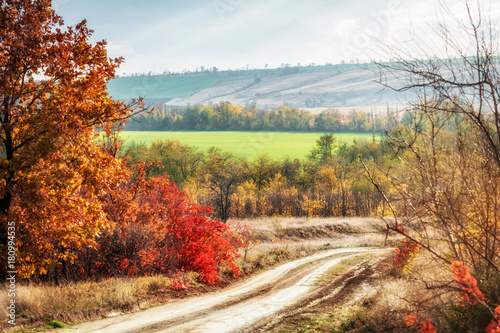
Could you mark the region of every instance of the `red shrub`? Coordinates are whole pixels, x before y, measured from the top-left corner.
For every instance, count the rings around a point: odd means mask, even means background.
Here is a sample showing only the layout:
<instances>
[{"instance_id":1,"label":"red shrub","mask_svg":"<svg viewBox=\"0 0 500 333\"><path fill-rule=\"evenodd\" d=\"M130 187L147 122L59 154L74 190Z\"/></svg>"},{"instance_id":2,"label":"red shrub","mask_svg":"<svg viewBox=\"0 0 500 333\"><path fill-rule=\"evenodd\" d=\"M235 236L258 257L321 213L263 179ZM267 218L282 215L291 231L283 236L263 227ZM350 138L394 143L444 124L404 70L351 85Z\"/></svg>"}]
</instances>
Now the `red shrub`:
<instances>
[{"instance_id":1,"label":"red shrub","mask_svg":"<svg viewBox=\"0 0 500 333\"><path fill-rule=\"evenodd\" d=\"M402 270L409 269L413 260L417 254L421 246L416 242L412 241L407 238L402 240L401 245L396 250L396 255L393 260L393 265L397 268Z\"/></svg>"},{"instance_id":2,"label":"red shrub","mask_svg":"<svg viewBox=\"0 0 500 333\"><path fill-rule=\"evenodd\" d=\"M80 276L95 277L103 277L117 275L147 275L164 273L168 271L189 270L199 272L203 281L213 284L220 281L218 267L227 266L235 276L239 276L240 272L233 259L238 256L237 247L245 245L229 227L218 220L209 218L208 214L212 213L210 208L191 202L185 193L180 191L166 176L160 176L145 180L143 169L140 165L135 178L116 187L114 192L103 198L109 219L115 223L114 229L101 233L95 249L81 249L79 259L75 264L80 272Z\"/></svg>"}]
</instances>

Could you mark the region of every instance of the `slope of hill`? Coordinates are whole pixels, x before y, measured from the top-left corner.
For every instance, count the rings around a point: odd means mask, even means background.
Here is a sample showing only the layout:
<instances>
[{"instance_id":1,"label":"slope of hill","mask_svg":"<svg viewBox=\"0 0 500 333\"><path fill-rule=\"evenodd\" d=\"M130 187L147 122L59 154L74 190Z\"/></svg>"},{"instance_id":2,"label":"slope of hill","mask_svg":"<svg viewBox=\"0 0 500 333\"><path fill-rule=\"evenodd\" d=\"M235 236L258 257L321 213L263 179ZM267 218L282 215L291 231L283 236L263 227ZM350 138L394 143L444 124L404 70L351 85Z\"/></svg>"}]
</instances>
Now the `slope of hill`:
<instances>
[{"instance_id":1,"label":"slope of hill","mask_svg":"<svg viewBox=\"0 0 500 333\"><path fill-rule=\"evenodd\" d=\"M143 96L150 102L160 102L165 103L169 106L185 106L189 104L206 104L217 103L222 100L229 101L236 105L247 105L255 103L260 107L269 108L285 104L295 107L304 108L324 108L331 107L340 108L370 106L403 105L407 104L404 97L382 87L375 82L374 65L333 65L331 66L303 67L290 67L262 70L232 71L211 72L158 76L151 76L118 78L110 82L108 88L111 95L118 99L129 99Z\"/></svg>"}]
</instances>

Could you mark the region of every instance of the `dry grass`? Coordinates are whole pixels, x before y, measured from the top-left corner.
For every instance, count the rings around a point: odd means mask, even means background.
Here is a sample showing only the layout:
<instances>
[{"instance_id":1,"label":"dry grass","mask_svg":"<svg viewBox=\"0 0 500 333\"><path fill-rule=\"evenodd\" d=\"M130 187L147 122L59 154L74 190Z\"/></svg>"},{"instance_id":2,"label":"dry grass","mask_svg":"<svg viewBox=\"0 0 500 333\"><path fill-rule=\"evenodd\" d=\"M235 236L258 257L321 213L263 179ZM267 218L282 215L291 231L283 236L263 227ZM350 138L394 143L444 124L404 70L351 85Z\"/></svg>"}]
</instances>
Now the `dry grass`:
<instances>
[{"instance_id":1,"label":"dry grass","mask_svg":"<svg viewBox=\"0 0 500 333\"><path fill-rule=\"evenodd\" d=\"M183 296L190 293L203 292L214 288L198 283L198 273L185 273L181 278L191 286L188 291L175 291L170 288L170 281L168 277L160 276L132 278L113 278L98 282L89 282L69 283L58 285L21 284L17 286L16 302L17 306L16 310L17 320L16 330L38 327L50 328L47 324L51 319L64 323L72 323L125 313L137 311L166 301L176 297L178 292ZM262 244L250 251L245 262L242 257L237 259L237 264L241 267L243 275L247 276L280 263L306 256L318 251L321 248L304 245L286 245L279 243ZM3 289L0 295L0 304L7 304L8 300L7 293ZM227 277L222 279L227 283L230 272L223 269L221 273ZM8 331L10 325L2 323L0 331ZM6 317L6 308L0 308L0 316Z\"/></svg>"},{"instance_id":2,"label":"dry grass","mask_svg":"<svg viewBox=\"0 0 500 333\"><path fill-rule=\"evenodd\" d=\"M259 248L269 250L275 247L283 247L290 248L303 246L323 249L334 248L367 247L393 247L400 243L402 237L393 233L387 236L385 222L377 218L311 218L289 217L264 217L266 218L245 219L239 223L249 225L254 231L256 238L260 240ZM248 254L255 250L250 249Z\"/></svg>"},{"instance_id":3,"label":"dry grass","mask_svg":"<svg viewBox=\"0 0 500 333\"><path fill-rule=\"evenodd\" d=\"M337 306L331 309L333 311L327 311L317 314L305 315L301 318L297 318L296 327L284 328L272 331L275 333L286 333L299 332L303 333L332 332L336 333L349 332L357 326L360 327L360 320L363 320L363 311L365 310L363 306L358 304L354 305L343 305ZM352 332L359 332L356 330L352 330Z\"/></svg>"},{"instance_id":4,"label":"dry grass","mask_svg":"<svg viewBox=\"0 0 500 333\"><path fill-rule=\"evenodd\" d=\"M395 235L386 238L385 231L385 222L376 218L311 218L289 217L263 217L265 218L245 219L239 223L249 225L255 232L256 237L261 240L259 244L248 250L246 262L243 260L243 256L236 261L245 274L252 274L256 271L267 268L282 262L300 258L321 250L337 248L362 247L388 247L400 242L401 236Z\"/></svg>"},{"instance_id":5,"label":"dry grass","mask_svg":"<svg viewBox=\"0 0 500 333\"><path fill-rule=\"evenodd\" d=\"M324 248L323 245L315 246L306 244L294 243L296 244L280 243L261 243L256 247L248 251L246 260L244 260L242 256L236 260L237 265L241 268L243 274L246 276L253 274L265 269L287 261L298 259L312 254Z\"/></svg>"},{"instance_id":6,"label":"dry grass","mask_svg":"<svg viewBox=\"0 0 500 333\"><path fill-rule=\"evenodd\" d=\"M385 222L378 218L370 217L331 217L327 218L321 217L313 217L309 218L303 217L264 217L258 218L245 219L240 222L243 224L247 224L253 228L267 230L273 230L277 224L284 228L298 228L308 226L314 226L335 225L339 227L343 227L350 232L380 232L385 230Z\"/></svg>"},{"instance_id":7,"label":"dry grass","mask_svg":"<svg viewBox=\"0 0 500 333\"><path fill-rule=\"evenodd\" d=\"M363 253L350 258L344 259L340 263L335 265L330 268L321 276L317 279L316 284L322 284L327 283L336 278L342 273L349 268L354 266L362 261L372 258L374 255L370 253Z\"/></svg>"},{"instance_id":8,"label":"dry grass","mask_svg":"<svg viewBox=\"0 0 500 333\"><path fill-rule=\"evenodd\" d=\"M56 286L31 284L25 285L21 284L17 286L16 302L17 328L38 326L52 319L67 323L80 321L109 315L115 313L129 312L148 307L171 298L169 294L170 281L168 277L159 276L151 277L129 278L113 278L99 282L90 282L68 283ZM184 280L194 283L196 276L195 272L183 275ZM8 304L7 294L3 291L0 296L0 304ZM0 316L6 317L6 309L2 307L0 311ZM8 326L0 326L0 329L6 329Z\"/></svg>"},{"instance_id":9,"label":"dry grass","mask_svg":"<svg viewBox=\"0 0 500 333\"><path fill-rule=\"evenodd\" d=\"M408 315L416 315L419 320L432 319L432 324L442 332L474 332L484 331L484 326L491 321L492 316L484 306L464 306L451 287L453 278L448 265L434 259L429 253L422 249L416 258L410 271L401 272L393 269L391 258L375 270L377 274L374 279L364 282L350 296L337 300L339 304L322 305L295 316L273 332L409 332L416 332L414 327L406 327L405 320ZM352 219L348 231L335 233L329 240L331 246L335 247L395 245L401 242L401 236L394 235L385 240L385 235L379 232L368 232L377 228L377 223L372 223L366 219ZM286 226L294 225L303 227L308 223L318 228L323 228L329 224L321 219L310 219L313 221L301 221L297 219L289 219L282 222ZM446 253L447 249L438 244L435 248L441 253ZM261 228L266 228L264 220L253 222ZM325 280L335 277L336 271L339 267L334 267L330 275ZM335 219L332 223L342 225L345 221ZM322 242L327 239L314 239L315 242ZM362 225L368 226L365 230Z\"/></svg>"},{"instance_id":10,"label":"dry grass","mask_svg":"<svg viewBox=\"0 0 500 333\"><path fill-rule=\"evenodd\" d=\"M451 280L451 276L445 276L446 272L441 265L433 261L428 253L421 251L417 257L411 272L402 276L394 276L391 271L381 276L374 286L377 292L366 312L367 316L380 325L388 325L385 327L398 327L402 330L404 327L404 322L407 315L416 315L420 320L427 319L432 319L433 324L440 328L440 332L444 332L446 325L444 321L443 313L449 304L450 299L453 299L453 295L449 293L443 293L441 288L432 288L435 286L443 285Z\"/></svg>"}]
</instances>

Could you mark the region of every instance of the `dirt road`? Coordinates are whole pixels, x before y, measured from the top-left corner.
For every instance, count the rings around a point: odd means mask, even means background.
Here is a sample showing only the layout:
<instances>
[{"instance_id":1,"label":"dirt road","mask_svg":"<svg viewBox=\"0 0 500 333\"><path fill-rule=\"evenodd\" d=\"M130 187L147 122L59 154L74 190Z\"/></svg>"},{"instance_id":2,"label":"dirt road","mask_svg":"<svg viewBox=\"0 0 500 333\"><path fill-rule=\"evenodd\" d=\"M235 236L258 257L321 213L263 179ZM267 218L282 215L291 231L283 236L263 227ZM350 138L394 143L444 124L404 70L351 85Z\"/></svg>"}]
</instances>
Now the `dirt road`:
<instances>
[{"instance_id":1,"label":"dirt road","mask_svg":"<svg viewBox=\"0 0 500 333\"><path fill-rule=\"evenodd\" d=\"M176 300L138 313L128 314L80 324L58 332L222 332L245 332L269 320L275 315L296 303L320 287L315 282L325 271L345 259L361 253L373 253L383 255L387 250L372 248L345 248L326 251L281 265L235 285L225 290L196 297L180 300Z\"/></svg>"}]
</instances>

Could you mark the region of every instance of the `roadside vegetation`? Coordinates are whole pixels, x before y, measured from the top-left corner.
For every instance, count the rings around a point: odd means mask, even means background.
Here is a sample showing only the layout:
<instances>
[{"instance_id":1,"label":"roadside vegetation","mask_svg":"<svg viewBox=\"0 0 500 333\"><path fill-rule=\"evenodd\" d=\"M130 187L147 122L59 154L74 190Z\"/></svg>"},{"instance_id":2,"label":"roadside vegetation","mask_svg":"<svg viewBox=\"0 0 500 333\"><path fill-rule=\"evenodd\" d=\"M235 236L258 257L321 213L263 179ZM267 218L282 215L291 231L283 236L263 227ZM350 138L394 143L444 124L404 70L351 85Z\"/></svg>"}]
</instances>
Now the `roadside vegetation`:
<instances>
[{"instance_id":1,"label":"roadside vegetation","mask_svg":"<svg viewBox=\"0 0 500 333\"><path fill-rule=\"evenodd\" d=\"M405 237L396 257L405 266L421 254L425 261L409 269L411 286L401 290L400 294L414 313L407 316L405 321L408 328L422 332L500 332L500 326L500 185L500 93L498 86L500 75L498 64L499 38L494 18L490 17L484 2L464 1L462 19L454 15L444 2L440 3L441 19L430 24L427 31L420 31L411 42L386 51L398 61L391 64L379 64L380 83L398 91L411 91L417 96L413 111L408 114L410 121L406 126L395 127L388 137L387 143L392 147L401 163L397 169L389 169L382 166L366 168L372 183L379 188L391 210L394 221L388 224L389 229ZM435 47L429 47L428 36L436 36L445 47L439 50ZM398 79L398 84L388 85L390 77ZM392 193L380 187L389 182ZM426 290L423 294L411 290Z\"/></svg>"},{"instance_id":2,"label":"roadside vegetation","mask_svg":"<svg viewBox=\"0 0 500 333\"><path fill-rule=\"evenodd\" d=\"M1 139L0 170L0 278L5 281L15 272L15 281L2 284L1 304L15 303L14 315L3 305L0 315L20 325L60 327L70 322L144 308L171 299L218 288L272 265L335 246L394 246L394 257L384 262L366 260L364 267L348 261L327 273L331 293L310 306L317 311L299 314L304 321L284 318L273 327L283 332L293 331L376 332L382 331L431 333L436 332L500 332L500 100L498 62L498 37L492 24L466 3L469 22L455 21L463 36L451 34L446 24L437 25L451 53L438 57L419 39L412 48L390 54L397 62L379 64L381 83L387 85L386 77L398 77L402 84L392 89L417 92L417 102L400 117L377 118L357 111L345 116L330 109L316 116L284 106L264 113L252 106L238 107L224 101L218 105L188 107L179 114L160 109L141 124L199 130L276 130L335 131L343 128L370 133L386 129L385 139L342 143L329 132L319 136L305 159L275 158L265 155L246 160L214 146L207 153L174 140L160 140L148 145L123 146L118 136L128 119L145 108L141 100L126 104L111 99L105 89L122 59L108 59L105 41L90 45L91 32L84 22L68 29L51 9L51 0L5 0L0 9L2 45L0 77L0 135ZM335 223L332 217L352 217L381 216L385 224L351 221L347 224ZM369 291L356 294L354 287L335 295L335 285L350 282ZM364 273L349 275L351 265ZM13 324L7 320L0 328L11 329ZM329 218L329 223L316 223L318 218ZM6 291L15 284L15 297Z\"/></svg>"},{"instance_id":3,"label":"roadside vegetation","mask_svg":"<svg viewBox=\"0 0 500 333\"><path fill-rule=\"evenodd\" d=\"M219 290L230 284L238 281L230 269L222 269L220 274L221 281L217 284L203 283L201 273L186 270L173 275L158 274L137 277L124 274L117 274L106 279L87 279L75 282L72 278L62 279L58 283L34 282L19 284L16 300L18 307L18 323L16 332L39 327L52 328L58 323L62 325L133 312L166 302L170 300L192 296L207 292ZM278 264L310 255L319 251L340 247L377 246L383 247L385 238L383 224L379 219L342 219L336 220L326 219L278 218L272 217L229 222L234 229L246 237L248 246L240 249L240 255L234 263L241 269L241 280ZM1 293L0 302L8 302L7 293ZM2 323L1 330L9 328ZM370 226L368 236L365 226ZM391 239L392 244L396 244L396 239ZM345 270L350 265L344 265Z\"/></svg>"}]
</instances>

